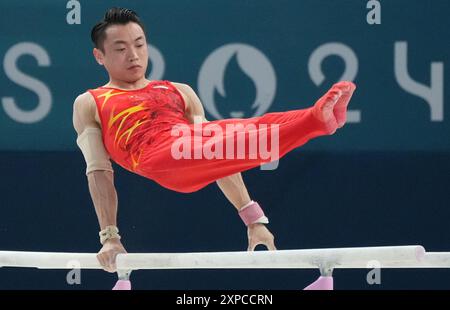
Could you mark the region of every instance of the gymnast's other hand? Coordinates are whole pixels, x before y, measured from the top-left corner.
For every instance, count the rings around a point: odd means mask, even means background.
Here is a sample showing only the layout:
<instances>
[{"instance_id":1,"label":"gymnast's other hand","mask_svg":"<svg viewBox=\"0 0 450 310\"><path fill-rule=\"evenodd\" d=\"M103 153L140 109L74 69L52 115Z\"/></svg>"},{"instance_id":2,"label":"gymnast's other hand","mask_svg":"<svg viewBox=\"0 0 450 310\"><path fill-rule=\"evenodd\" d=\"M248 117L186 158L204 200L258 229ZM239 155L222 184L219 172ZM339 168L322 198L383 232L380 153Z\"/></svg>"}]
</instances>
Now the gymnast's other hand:
<instances>
[{"instance_id":1,"label":"gymnast's other hand","mask_svg":"<svg viewBox=\"0 0 450 310\"><path fill-rule=\"evenodd\" d=\"M254 251L257 245L262 245L266 246L268 250L276 250L274 242L274 237L273 235L264 224L250 224L247 229L248 239L248 251Z\"/></svg>"},{"instance_id":2,"label":"gymnast's other hand","mask_svg":"<svg viewBox=\"0 0 450 310\"><path fill-rule=\"evenodd\" d=\"M127 253L125 249L120 240L120 239L115 238L107 240L97 255L97 258L100 263L105 271L113 273L117 271L116 264L116 255L123 253Z\"/></svg>"}]
</instances>

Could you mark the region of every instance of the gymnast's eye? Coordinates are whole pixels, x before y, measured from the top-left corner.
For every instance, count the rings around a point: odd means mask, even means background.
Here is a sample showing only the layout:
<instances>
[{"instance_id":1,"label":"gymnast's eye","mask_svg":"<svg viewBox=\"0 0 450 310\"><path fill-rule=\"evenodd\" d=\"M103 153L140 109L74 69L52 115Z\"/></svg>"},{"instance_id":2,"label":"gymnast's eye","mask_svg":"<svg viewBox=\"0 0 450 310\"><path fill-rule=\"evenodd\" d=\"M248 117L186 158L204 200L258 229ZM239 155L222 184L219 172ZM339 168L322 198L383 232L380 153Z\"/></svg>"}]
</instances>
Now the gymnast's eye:
<instances>
[{"instance_id":1,"label":"gymnast's eye","mask_svg":"<svg viewBox=\"0 0 450 310\"><path fill-rule=\"evenodd\" d=\"M121 49L117 49L115 50L121 52L126 50L124 49L126 48L119 48Z\"/></svg>"}]
</instances>

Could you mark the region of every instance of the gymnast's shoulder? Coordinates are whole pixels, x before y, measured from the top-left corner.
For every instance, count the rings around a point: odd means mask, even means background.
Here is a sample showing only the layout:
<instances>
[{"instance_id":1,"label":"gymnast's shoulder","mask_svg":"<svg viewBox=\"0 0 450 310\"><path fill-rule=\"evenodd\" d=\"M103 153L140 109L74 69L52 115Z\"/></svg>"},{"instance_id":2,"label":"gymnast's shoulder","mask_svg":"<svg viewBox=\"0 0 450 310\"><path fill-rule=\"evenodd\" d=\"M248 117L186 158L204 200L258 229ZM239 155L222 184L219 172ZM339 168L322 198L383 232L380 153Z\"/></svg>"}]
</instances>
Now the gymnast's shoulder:
<instances>
[{"instance_id":1,"label":"gymnast's shoulder","mask_svg":"<svg viewBox=\"0 0 450 310\"><path fill-rule=\"evenodd\" d=\"M179 91L187 95L191 92L195 92L194 91L191 86L185 83L176 82L170 81L170 83L176 87Z\"/></svg>"},{"instance_id":2,"label":"gymnast's shoulder","mask_svg":"<svg viewBox=\"0 0 450 310\"><path fill-rule=\"evenodd\" d=\"M97 127L96 114L95 100L89 92L85 92L85 93L78 95L73 104L73 117L74 125L75 129L78 129L77 132L81 130L86 126L89 125ZM85 126L80 126L81 123Z\"/></svg>"}]
</instances>

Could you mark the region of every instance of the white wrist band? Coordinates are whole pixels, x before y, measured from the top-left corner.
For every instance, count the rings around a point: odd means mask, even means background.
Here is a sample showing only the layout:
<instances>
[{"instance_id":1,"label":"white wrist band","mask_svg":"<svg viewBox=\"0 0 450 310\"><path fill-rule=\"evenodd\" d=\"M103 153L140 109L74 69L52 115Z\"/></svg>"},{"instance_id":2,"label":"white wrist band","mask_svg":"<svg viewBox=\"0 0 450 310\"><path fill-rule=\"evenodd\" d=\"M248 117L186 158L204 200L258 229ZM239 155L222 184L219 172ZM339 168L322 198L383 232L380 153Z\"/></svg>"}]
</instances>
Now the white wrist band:
<instances>
[{"instance_id":1,"label":"white wrist band","mask_svg":"<svg viewBox=\"0 0 450 310\"><path fill-rule=\"evenodd\" d=\"M110 226L106 226L105 229L101 230L99 233L100 238L100 242L102 245L105 244L106 241L110 239L121 239L121 237L118 233L119 231L117 227L112 225Z\"/></svg>"}]
</instances>

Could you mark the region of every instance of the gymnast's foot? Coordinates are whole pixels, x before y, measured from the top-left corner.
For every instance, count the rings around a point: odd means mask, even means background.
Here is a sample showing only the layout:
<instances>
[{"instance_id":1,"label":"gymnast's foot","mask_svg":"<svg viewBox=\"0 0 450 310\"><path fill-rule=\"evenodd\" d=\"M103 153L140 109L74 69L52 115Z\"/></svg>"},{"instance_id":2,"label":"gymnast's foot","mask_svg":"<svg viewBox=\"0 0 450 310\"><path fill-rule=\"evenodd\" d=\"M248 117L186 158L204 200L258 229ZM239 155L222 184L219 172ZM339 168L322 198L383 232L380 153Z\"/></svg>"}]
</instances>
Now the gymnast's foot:
<instances>
[{"instance_id":1,"label":"gymnast's foot","mask_svg":"<svg viewBox=\"0 0 450 310\"><path fill-rule=\"evenodd\" d=\"M316 102L312 110L314 116L321 121L325 123L328 133L333 134L337 129L342 127L345 124L347 107L353 93L357 86L350 82L339 82L334 85L327 93Z\"/></svg>"},{"instance_id":2,"label":"gymnast's foot","mask_svg":"<svg viewBox=\"0 0 450 310\"><path fill-rule=\"evenodd\" d=\"M339 128L343 127L346 121L347 112L347 108L353 94L356 88L355 84L351 82L340 82L336 84L335 85L342 91L342 95L338 100L338 101L335 106L333 111Z\"/></svg>"}]
</instances>

